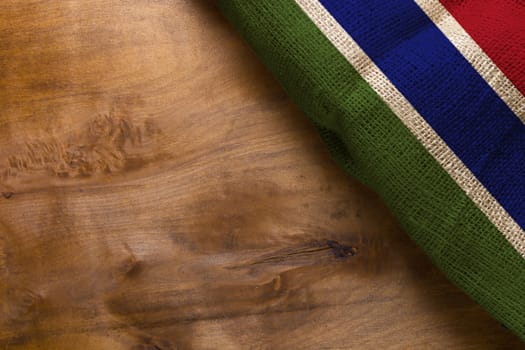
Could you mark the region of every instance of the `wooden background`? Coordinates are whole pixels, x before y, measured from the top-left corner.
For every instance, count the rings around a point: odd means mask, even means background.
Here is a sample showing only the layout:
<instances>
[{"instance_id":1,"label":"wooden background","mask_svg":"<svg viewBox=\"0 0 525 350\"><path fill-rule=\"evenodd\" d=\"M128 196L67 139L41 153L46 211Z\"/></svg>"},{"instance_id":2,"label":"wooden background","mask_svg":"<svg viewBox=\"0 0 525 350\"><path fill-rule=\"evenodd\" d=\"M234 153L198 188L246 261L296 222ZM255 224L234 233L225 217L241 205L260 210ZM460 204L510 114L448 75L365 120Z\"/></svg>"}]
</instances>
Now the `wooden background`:
<instances>
[{"instance_id":1,"label":"wooden background","mask_svg":"<svg viewBox=\"0 0 525 350\"><path fill-rule=\"evenodd\" d=\"M209 0L1 0L0 13L0 349L131 349L525 349L521 343L444 278L400 229L378 197L339 170L330 159L313 128Z\"/></svg>"}]
</instances>

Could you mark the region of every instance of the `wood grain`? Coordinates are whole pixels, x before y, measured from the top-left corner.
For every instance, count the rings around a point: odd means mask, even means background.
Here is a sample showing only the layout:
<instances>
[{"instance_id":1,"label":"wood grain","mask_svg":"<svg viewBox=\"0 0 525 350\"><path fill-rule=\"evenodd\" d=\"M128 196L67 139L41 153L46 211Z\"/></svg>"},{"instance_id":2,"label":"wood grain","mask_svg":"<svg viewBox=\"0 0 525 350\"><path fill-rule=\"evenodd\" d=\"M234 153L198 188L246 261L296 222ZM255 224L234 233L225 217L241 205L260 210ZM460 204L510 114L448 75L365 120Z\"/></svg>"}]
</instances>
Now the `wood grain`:
<instances>
[{"instance_id":1,"label":"wood grain","mask_svg":"<svg viewBox=\"0 0 525 350\"><path fill-rule=\"evenodd\" d=\"M187 0L3 0L0 4L0 308L0 349L411 349L524 349L517 339L448 282L399 228L387 209L373 193L342 173L332 162L311 125L209 1Z\"/></svg>"}]
</instances>

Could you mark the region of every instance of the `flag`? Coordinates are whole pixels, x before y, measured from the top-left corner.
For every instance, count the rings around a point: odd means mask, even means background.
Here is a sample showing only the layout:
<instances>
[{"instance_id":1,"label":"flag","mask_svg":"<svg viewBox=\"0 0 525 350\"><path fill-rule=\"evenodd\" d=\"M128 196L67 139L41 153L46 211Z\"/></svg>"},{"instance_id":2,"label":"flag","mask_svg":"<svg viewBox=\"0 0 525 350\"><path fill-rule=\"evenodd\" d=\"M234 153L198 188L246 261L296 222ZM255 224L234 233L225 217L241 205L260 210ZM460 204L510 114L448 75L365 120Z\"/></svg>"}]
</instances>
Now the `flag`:
<instances>
[{"instance_id":1,"label":"flag","mask_svg":"<svg viewBox=\"0 0 525 350\"><path fill-rule=\"evenodd\" d=\"M222 11L236 26L292 97L316 126L335 160L350 174L379 193L398 219L401 225L450 279L506 326L525 340L525 44L525 4L516 0L391 0L218 0Z\"/></svg>"}]
</instances>

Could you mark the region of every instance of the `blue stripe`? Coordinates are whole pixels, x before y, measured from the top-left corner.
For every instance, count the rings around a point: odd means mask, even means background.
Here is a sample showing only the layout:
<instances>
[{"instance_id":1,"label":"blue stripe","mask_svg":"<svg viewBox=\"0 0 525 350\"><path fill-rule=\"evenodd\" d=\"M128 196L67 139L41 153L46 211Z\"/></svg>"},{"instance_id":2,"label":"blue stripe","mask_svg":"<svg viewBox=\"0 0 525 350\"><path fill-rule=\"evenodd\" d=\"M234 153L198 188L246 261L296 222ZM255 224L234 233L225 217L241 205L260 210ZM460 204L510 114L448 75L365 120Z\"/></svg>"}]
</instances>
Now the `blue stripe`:
<instances>
[{"instance_id":1,"label":"blue stripe","mask_svg":"<svg viewBox=\"0 0 525 350\"><path fill-rule=\"evenodd\" d=\"M525 229L525 126L427 16L412 0L320 0L325 7L456 154L521 227Z\"/></svg>"}]
</instances>

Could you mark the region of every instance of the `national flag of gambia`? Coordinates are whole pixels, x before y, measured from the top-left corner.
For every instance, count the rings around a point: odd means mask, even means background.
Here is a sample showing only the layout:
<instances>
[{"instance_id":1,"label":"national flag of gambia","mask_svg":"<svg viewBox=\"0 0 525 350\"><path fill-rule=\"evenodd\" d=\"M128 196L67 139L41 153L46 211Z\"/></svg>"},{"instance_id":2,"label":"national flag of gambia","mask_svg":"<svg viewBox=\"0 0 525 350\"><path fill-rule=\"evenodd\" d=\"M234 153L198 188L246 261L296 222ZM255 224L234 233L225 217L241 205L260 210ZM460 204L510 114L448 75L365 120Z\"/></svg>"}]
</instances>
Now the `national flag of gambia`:
<instances>
[{"instance_id":1,"label":"national flag of gambia","mask_svg":"<svg viewBox=\"0 0 525 350\"><path fill-rule=\"evenodd\" d=\"M378 192L390 207L403 227L445 273L448 277L510 329L525 338L525 2L516 0L218 0L226 15L238 28L289 93L316 125L337 162L349 173Z\"/></svg>"}]
</instances>

